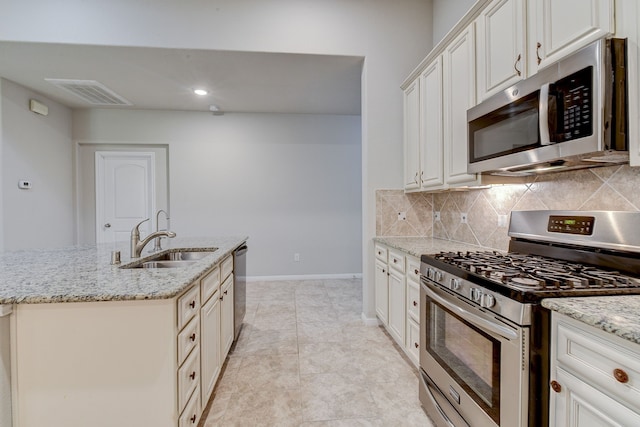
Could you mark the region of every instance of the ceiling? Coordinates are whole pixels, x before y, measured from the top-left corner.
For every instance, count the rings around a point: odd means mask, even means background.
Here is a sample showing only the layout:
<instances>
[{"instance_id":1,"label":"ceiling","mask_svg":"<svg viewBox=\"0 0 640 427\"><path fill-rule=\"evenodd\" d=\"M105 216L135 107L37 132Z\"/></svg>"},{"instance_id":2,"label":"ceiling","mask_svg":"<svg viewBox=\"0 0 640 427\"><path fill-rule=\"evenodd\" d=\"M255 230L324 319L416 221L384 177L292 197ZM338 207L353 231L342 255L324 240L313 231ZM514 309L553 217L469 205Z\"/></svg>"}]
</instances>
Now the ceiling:
<instances>
[{"instance_id":1,"label":"ceiling","mask_svg":"<svg viewBox=\"0 0 640 427\"><path fill-rule=\"evenodd\" d=\"M68 107L80 109L94 106L44 79L60 79L95 80L134 104L118 108L209 111L211 105L216 105L224 112L338 114L357 115L361 114L361 84L363 57L299 54L126 47L12 42L0 42L0 76L29 88ZM205 88L209 93L204 96L196 96L192 90L196 88Z\"/></svg>"}]
</instances>

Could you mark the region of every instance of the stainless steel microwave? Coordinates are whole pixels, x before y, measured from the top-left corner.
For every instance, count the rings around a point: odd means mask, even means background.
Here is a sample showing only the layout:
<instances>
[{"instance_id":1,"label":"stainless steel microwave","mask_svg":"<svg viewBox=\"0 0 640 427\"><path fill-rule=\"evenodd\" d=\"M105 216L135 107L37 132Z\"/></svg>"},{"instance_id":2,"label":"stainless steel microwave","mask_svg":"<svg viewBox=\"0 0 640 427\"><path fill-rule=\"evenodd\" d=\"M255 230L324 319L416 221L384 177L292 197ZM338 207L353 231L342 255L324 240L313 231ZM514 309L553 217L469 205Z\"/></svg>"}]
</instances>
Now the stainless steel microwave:
<instances>
[{"instance_id":1,"label":"stainless steel microwave","mask_svg":"<svg viewBox=\"0 0 640 427\"><path fill-rule=\"evenodd\" d=\"M540 71L536 74L489 98L467 111L468 125L468 172L509 176L529 175L547 172L625 163L629 161L627 133L628 121L627 100L626 40L622 39L601 39L585 47L568 57Z\"/></svg>"}]
</instances>

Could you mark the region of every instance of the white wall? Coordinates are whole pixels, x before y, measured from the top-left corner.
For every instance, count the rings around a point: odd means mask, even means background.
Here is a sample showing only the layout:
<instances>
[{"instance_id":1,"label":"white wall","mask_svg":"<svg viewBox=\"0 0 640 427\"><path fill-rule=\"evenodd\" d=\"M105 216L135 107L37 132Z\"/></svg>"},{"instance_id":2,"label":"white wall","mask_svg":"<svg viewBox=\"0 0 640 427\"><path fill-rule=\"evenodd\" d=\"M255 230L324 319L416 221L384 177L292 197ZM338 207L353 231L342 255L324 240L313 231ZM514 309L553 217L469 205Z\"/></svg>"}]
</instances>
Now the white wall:
<instances>
[{"instance_id":1,"label":"white wall","mask_svg":"<svg viewBox=\"0 0 640 427\"><path fill-rule=\"evenodd\" d=\"M464 15L477 1L487 1L485 0L433 0L433 45L435 46Z\"/></svg>"},{"instance_id":2,"label":"white wall","mask_svg":"<svg viewBox=\"0 0 640 427\"><path fill-rule=\"evenodd\" d=\"M72 246L74 239L73 176L71 129L71 110L3 78L2 85L1 109L2 113L0 130L2 134L2 194L4 249L11 250L29 248ZM33 97L50 107L48 117L29 112L29 101ZM18 183L20 179L31 180L32 188L28 190L18 189Z\"/></svg>"},{"instance_id":3,"label":"white wall","mask_svg":"<svg viewBox=\"0 0 640 427\"><path fill-rule=\"evenodd\" d=\"M249 276L265 276L361 273L361 181L360 116L258 114L230 114L215 116L209 113L112 110L79 110L74 113L74 139L86 143L168 144L169 150L169 173L171 202L171 228L180 236L217 235L249 235L250 259L248 270ZM294 262L293 254L300 253L300 262Z\"/></svg>"},{"instance_id":4,"label":"white wall","mask_svg":"<svg viewBox=\"0 0 640 427\"><path fill-rule=\"evenodd\" d=\"M373 286L374 271L372 238L375 234L375 188L399 188L402 183L402 97L399 85L432 47L431 0L373 0L364 2L360 0L220 0L216 1L190 0L177 2L172 0L112 0L108 2L88 2L84 0L69 0L62 3L45 0L0 0L0 39L7 40L157 47L173 47L229 50L353 55L365 57L362 87L362 185L363 269L364 315L370 318L375 318Z\"/></svg>"}]
</instances>

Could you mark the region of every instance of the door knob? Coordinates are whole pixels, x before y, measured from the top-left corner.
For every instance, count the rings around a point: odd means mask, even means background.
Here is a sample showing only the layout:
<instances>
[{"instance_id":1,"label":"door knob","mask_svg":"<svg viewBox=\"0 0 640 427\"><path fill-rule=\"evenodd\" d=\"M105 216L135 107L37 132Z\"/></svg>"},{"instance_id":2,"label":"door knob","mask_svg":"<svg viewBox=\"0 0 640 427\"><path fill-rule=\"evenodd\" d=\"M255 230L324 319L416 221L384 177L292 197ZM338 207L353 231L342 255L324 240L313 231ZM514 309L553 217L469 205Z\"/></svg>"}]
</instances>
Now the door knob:
<instances>
[{"instance_id":1,"label":"door knob","mask_svg":"<svg viewBox=\"0 0 640 427\"><path fill-rule=\"evenodd\" d=\"M105 228L110 228L111 226L111 224L109 223L107 223L105 224L104 225Z\"/></svg>"}]
</instances>

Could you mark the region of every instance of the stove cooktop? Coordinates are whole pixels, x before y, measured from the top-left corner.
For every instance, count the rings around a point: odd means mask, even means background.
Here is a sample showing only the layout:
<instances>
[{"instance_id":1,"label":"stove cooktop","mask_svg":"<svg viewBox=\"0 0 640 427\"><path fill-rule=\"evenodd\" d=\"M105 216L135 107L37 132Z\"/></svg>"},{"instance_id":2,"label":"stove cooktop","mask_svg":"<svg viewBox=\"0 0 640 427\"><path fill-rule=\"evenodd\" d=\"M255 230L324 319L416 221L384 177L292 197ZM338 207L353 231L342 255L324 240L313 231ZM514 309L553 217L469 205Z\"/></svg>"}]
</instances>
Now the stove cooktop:
<instances>
[{"instance_id":1,"label":"stove cooktop","mask_svg":"<svg viewBox=\"0 0 640 427\"><path fill-rule=\"evenodd\" d=\"M617 271L580 263L561 260L536 255L513 253L504 254L490 251L480 251L476 252L443 252L433 255L423 256L423 262L446 271L455 276L460 277L515 299L533 301L543 297L566 296L578 296L640 294L640 279Z\"/></svg>"}]
</instances>

